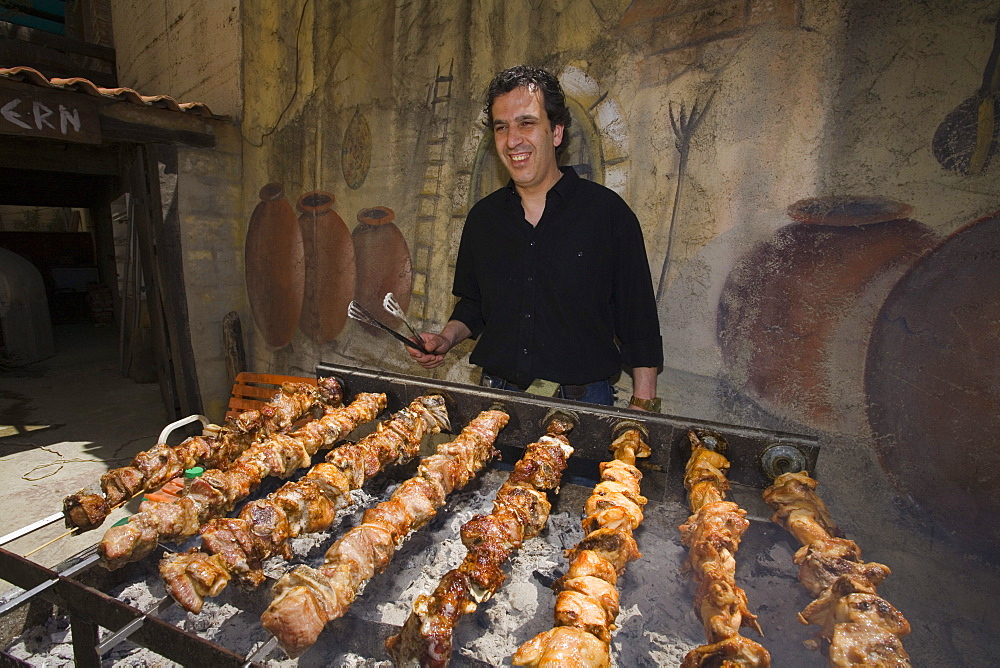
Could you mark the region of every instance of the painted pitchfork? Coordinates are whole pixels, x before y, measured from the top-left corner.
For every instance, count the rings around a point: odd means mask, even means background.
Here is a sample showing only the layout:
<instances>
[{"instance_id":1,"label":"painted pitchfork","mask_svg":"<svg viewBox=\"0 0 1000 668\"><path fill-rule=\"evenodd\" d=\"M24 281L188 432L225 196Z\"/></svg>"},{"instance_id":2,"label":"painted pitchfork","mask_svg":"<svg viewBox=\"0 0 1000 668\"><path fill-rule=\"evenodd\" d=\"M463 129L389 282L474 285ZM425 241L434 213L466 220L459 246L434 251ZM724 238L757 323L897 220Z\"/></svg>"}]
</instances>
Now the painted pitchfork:
<instances>
[{"instance_id":1,"label":"painted pitchfork","mask_svg":"<svg viewBox=\"0 0 1000 668\"><path fill-rule=\"evenodd\" d=\"M656 294L656 300L658 304L664 292L675 232L675 225L678 213L682 183L686 167L690 146L691 139L703 118L715 94L714 90L702 105L697 98L688 113L685 108L685 104L681 103L678 113L675 114L674 103L669 101L668 108L671 125L675 138L675 146L680 156L678 166L677 183L668 233L668 240Z\"/></svg>"}]
</instances>

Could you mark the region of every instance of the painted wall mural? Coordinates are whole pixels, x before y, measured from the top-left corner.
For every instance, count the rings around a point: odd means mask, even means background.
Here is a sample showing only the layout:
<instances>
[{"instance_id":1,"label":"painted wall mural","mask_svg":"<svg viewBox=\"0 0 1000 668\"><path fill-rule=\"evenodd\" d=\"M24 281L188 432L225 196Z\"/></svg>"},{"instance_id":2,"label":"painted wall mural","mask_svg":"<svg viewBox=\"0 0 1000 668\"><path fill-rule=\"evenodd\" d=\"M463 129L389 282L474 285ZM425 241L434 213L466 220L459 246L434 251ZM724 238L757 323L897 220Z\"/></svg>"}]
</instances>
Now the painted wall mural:
<instances>
[{"instance_id":1,"label":"painted wall mural","mask_svg":"<svg viewBox=\"0 0 1000 668\"><path fill-rule=\"evenodd\" d=\"M920 493L929 481L927 447L944 452L953 444L943 432L920 439L910 414L945 409L924 407L893 383L921 387L908 373L932 377L913 357L932 359L939 339L913 327L924 280L956 291L939 304L942 321L1000 307L990 290L982 290L975 307L961 305L972 284L991 285L983 263L954 275L933 263L974 229L994 229L995 223L968 224L1000 208L1000 170L996 165L997 7L995 0L931 3L794 0L738 2L566 1L558 9L530 1L467 3L413 2L316 3L293 11L250 0L245 40L263 50L248 62L245 81L267 80L274 69L305 74L258 99L248 95L247 123L269 133L244 149L244 190L278 178L291 190L317 194L333 173L348 186L337 192L337 210L359 212L353 232L328 213L303 208L304 296L299 334L269 332L248 274L248 294L262 342L254 348L259 369L309 369L321 359L421 374L398 344L343 319L351 297L392 322L379 300L389 290L428 331L441 327L452 310L451 277L464 217L471 204L506 181L481 122L482 92L495 71L523 62L545 66L560 77L574 119L566 163L623 195L643 226L660 311L666 364L659 381L665 410L677 414L821 434L853 455L827 450L830 474L847 477L859 461L885 472L893 490L923 508L948 504ZM956 384L971 397L990 396L977 378L1000 377L999 346L982 347L970 339L958 346L980 373ZM970 443L992 440L987 404L970 398L958 420ZM438 378L474 383L468 345L433 374ZM960 481L956 473L939 478L946 489L1000 493L996 480ZM940 509L933 515L973 542L972 528ZM876 505L890 493L874 485L864 491ZM276 26L285 41L269 45ZM328 238L321 253L311 235Z\"/></svg>"},{"instance_id":2,"label":"painted wall mural","mask_svg":"<svg viewBox=\"0 0 1000 668\"><path fill-rule=\"evenodd\" d=\"M937 241L937 236L924 223L908 218L912 206L882 197L827 197L805 199L789 206L788 215L793 222L778 229L772 237L756 245L740 259L729 274L720 299L718 314L718 339L728 378L743 392L762 404L771 412L803 424L855 433L862 428L864 417L863 365L869 337L879 309L898 278Z\"/></svg>"},{"instance_id":3,"label":"painted wall mural","mask_svg":"<svg viewBox=\"0 0 1000 668\"><path fill-rule=\"evenodd\" d=\"M392 291L404 313L409 306L412 284L412 263L408 245L399 228L393 223L395 212L386 206L363 208L357 215L358 224L351 233L334 208L335 196L327 191L312 191L302 194L296 203L300 213L296 216L285 196L282 184L273 182L260 189L260 200L250 218L244 247L247 291L254 322L266 344L274 350L291 344L297 329L314 344L321 345L335 340L343 330L348 317L348 305L354 298L386 324L397 325L399 320L384 311L381 300Z\"/></svg>"},{"instance_id":4,"label":"painted wall mural","mask_svg":"<svg viewBox=\"0 0 1000 668\"><path fill-rule=\"evenodd\" d=\"M955 527L975 547L986 552L1000 542L1000 494L1000 449L995 445L1000 426L1000 271L1000 212L995 212L954 232L902 277L885 301L876 320L865 367L865 391L869 401L868 413L881 463L895 481L947 527Z\"/></svg>"},{"instance_id":5,"label":"painted wall mural","mask_svg":"<svg viewBox=\"0 0 1000 668\"><path fill-rule=\"evenodd\" d=\"M343 147L341 153L341 165L345 181L350 188L356 190L363 185L367 177L371 160L372 141L370 128L364 116L358 108L344 131Z\"/></svg>"},{"instance_id":6,"label":"painted wall mural","mask_svg":"<svg viewBox=\"0 0 1000 668\"><path fill-rule=\"evenodd\" d=\"M392 293L404 314L409 308L412 285L412 263L409 248L403 235L394 222L395 212L387 207L379 206L361 210L357 215L358 223L352 233L357 271L357 279L354 299L386 325L397 327L402 324L399 318L386 312L383 306L383 299L387 293ZM367 326L371 333L375 334L375 327Z\"/></svg>"},{"instance_id":7,"label":"painted wall mural","mask_svg":"<svg viewBox=\"0 0 1000 668\"><path fill-rule=\"evenodd\" d=\"M268 346L279 348L290 342L298 326L305 292L305 251L299 222L291 205L285 197L282 183L271 182L260 189L260 200L250 217L244 251L247 292L253 320Z\"/></svg>"}]
</instances>

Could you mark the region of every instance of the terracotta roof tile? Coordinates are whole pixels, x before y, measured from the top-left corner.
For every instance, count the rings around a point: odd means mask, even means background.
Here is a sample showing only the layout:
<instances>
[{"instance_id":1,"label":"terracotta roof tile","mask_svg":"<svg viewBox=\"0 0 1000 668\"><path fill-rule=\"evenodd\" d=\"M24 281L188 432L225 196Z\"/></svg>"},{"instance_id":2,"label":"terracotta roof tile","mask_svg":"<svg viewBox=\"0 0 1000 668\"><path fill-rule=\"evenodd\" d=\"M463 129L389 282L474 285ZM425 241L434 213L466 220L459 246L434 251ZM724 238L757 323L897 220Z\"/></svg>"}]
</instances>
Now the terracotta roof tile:
<instances>
[{"instance_id":1,"label":"terracotta roof tile","mask_svg":"<svg viewBox=\"0 0 1000 668\"><path fill-rule=\"evenodd\" d=\"M193 115L215 118L223 118L213 114L207 105L198 102L188 103L179 103L171 97L164 95L145 96L130 88L100 88L89 80L81 77L49 79L33 68L22 66L9 68L0 68L0 78L14 80L42 87L72 90L88 95L123 101L142 106L151 106Z\"/></svg>"}]
</instances>

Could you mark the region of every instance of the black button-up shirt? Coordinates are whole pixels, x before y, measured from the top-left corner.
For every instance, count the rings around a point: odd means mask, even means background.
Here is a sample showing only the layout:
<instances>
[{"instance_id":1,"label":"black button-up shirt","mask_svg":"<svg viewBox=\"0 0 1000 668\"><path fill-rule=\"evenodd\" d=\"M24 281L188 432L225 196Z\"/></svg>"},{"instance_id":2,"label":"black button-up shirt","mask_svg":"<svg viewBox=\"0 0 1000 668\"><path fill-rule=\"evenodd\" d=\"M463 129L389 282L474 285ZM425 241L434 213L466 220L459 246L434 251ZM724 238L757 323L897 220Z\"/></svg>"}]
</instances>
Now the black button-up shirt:
<instances>
[{"instance_id":1,"label":"black button-up shirt","mask_svg":"<svg viewBox=\"0 0 1000 668\"><path fill-rule=\"evenodd\" d=\"M548 192L544 212L536 227L526 221L520 198L512 182L478 202L467 215L458 255L453 292L459 299L451 318L463 322L479 340L469 360L486 371L524 387L539 378L564 384L584 384L612 377L623 367L660 367L663 358L657 311L641 229L635 214L616 193L600 185L580 178L572 168L562 168L563 176Z\"/></svg>"}]
</instances>

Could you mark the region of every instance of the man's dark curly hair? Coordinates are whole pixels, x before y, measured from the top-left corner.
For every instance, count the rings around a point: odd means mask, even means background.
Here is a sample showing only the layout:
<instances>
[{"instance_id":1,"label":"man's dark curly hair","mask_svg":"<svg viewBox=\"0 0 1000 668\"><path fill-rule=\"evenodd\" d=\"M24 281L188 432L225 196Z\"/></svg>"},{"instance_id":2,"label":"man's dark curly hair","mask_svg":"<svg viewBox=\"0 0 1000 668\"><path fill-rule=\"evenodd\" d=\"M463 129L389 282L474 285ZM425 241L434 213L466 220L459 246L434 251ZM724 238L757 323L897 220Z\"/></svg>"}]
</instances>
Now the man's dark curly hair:
<instances>
[{"instance_id":1,"label":"man's dark curly hair","mask_svg":"<svg viewBox=\"0 0 1000 668\"><path fill-rule=\"evenodd\" d=\"M530 90L539 89L542 93L544 107L553 129L557 125L563 125L566 130L571 126L570 112L565 103L565 96L558 79L546 70L525 65L520 65L505 70L496 75L487 88L485 105L483 111L486 117L484 123L488 128L492 128L493 121L492 108L496 98L520 87L524 87Z\"/></svg>"}]
</instances>

